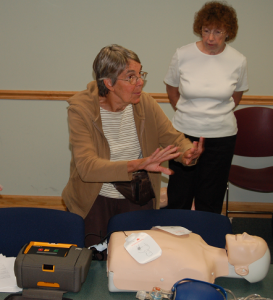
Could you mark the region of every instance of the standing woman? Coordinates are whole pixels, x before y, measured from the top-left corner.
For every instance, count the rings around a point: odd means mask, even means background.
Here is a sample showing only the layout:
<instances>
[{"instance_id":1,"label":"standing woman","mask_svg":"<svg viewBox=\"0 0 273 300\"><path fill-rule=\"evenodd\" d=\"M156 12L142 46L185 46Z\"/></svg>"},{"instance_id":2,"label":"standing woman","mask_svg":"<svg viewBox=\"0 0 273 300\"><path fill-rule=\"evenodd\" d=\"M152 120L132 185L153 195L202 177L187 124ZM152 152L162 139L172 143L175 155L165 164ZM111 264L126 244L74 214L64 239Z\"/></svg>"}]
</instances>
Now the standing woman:
<instances>
[{"instance_id":1,"label":"standing woman","mask_svg":"<svg viewBox=\"0 0 273 300\"><path fill-rule=\"evenodd\" d=\"M170 176L168 188L168 208L177 208L190 209L194 198L196 210L209 211L221 214L228 177L236 140L237 125L233 110L240 102L243 92L248 89L247 74L247 66L246 57L225 43L236 38L238 27L236 12L231 6L221 2L213 1L206 3L195 15L193 27L195 33L200 36L201 40L177 49L173 57L164 80L166 84L169 99L175 111L173 119L173 126L193 142L205 137L205 150L200 158L198 164L190 168L186 168L174 161L170 161L169 166L175 173Z\"/></svg>"}]
</instances>

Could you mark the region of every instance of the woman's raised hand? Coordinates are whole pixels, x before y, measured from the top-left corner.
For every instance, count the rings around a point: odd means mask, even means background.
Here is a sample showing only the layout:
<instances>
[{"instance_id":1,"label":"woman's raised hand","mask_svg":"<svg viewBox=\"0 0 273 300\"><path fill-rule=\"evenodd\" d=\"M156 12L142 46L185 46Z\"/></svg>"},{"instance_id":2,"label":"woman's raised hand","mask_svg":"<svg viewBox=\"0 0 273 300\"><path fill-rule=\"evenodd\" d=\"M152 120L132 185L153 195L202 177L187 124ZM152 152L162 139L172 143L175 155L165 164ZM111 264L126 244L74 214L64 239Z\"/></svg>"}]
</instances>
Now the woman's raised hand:
<instances>
[{"instance_id":1,"label":"woman's raised hand","mask_svg":"<svg viewBox=\"0 0 273 300\"><path fill-rule=\"evenodd\" d=\"M182 157L182 163L185 165L194 165L197 161L200 156L204 150L204 142L206 140L202 137L200 137L199 142L194 141L193 143L193 147L184 152L183 156Z\"/></svg>"},{"instance_id":2,"label":"woman's raised hand","mask_svg":"<svg viewBox=\"0 0 273 300\"><path fill-rule=\"evenodd\" d=\"M175 146L171 145L163 149L159 148L153 153L148 157L128 162L128 172L132 172L145 169L144 170L152 172L161 172L167 175L172 175L173 171L168 168L161 166L161 162L162 163L169 160L177 158L181 153L177 151L178 147L173 147Z\"/></svg>"},{"instance_id":3,"label":"woman's raised hand","mask_svg":"<svg viewBox=\"0 0 273 300\"><path fill-rule=\"evenodd\" d=\"M135 160L128 162L128 172L134 172L140 170L144 170L152 172L161 172L167 175L171 175L174 173L171 169L161 166L161 163L173 159L177 158L181 153L177 151L178 147L174 147L172 144L163 149L159 148L153 153L148 157ZM182 163L185 165L194 165L197 160L204 150L204 138L201 137L199 142L193 142L193 147L184 152L182 159Z\"/></svg>"}]
</instances>

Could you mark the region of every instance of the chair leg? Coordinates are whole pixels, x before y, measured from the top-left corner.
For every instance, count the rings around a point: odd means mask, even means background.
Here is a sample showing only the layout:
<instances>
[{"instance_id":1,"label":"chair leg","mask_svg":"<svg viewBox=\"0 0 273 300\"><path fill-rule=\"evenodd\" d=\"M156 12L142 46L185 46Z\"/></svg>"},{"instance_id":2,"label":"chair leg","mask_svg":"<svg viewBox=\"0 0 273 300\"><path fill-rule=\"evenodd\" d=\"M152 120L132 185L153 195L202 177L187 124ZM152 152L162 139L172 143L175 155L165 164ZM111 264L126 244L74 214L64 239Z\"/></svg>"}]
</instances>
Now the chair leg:
<instances>
[{"instance_id":1,"label":"chair leg","mask_svg":"<svg viewBox=\"0 0 273 300\"><path fill-rule=\"evenodd\" d=\"M227 182L226 197L226 217L228 217L229 210L228 209L229 194L229 182Z\"/></svg>"}]
</instances>

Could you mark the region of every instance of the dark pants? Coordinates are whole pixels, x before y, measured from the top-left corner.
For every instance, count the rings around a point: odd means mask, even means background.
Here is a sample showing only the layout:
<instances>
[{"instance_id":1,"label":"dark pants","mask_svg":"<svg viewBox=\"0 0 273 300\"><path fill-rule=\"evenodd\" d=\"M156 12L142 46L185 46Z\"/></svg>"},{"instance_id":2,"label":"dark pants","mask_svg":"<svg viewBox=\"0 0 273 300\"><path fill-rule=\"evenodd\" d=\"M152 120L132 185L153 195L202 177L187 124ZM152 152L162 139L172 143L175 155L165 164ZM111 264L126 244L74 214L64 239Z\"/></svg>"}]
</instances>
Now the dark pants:
<instances>
[{"instance_id":1,"label":"dark pants","mask_svg":"<svg viewBox=\"0 0 273 300\"><path fill-rule=\"evenodd\" d=\"M226 190L229 173L234 151L236 139L236 135L234 136L219 138L205 138L205 149L199 159L197 165L190 167L186 167L179 163L172 160L169 163L169 168L173 170L174 174L169 177L168 190L168 208L191 209L193 200L195 200L195 208L196 210L221 213L224 197ZM192 141L198 141L200 138L184 135Z\"/></svg>"},{"instance_id":2,"label":"dark pants","mask_svg":"<svg viewBox=\"0 0 273 300\"><path fill-rule=\"evenodd\" d=\"M153 200L149 201L146 205L142 206L137 205L132 203L126 199L117 199L109 198L102 196L98 195L92 207L89 212L84 221L85 223L85 235L90 234L86 237L85 242L85 246L87 247L100 243L101 239L105 237L107 233L107 227L109 219L114 216L121 213L132 211L153 209Z\"/></svg>"}]
</instances>

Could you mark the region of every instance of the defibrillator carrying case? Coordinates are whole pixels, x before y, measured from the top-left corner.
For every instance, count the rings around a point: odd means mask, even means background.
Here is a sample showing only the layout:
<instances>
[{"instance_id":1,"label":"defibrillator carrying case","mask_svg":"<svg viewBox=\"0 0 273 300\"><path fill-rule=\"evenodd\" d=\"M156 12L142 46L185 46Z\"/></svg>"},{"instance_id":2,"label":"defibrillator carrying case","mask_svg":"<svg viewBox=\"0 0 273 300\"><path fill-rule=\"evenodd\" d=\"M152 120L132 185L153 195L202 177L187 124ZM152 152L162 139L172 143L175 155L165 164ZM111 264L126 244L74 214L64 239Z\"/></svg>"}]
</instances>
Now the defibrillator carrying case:
<instances>
[{"instance_id":1,"label":"defibrillator carrying case","mask_svg":"<svg viewBox=\"0 0 273 300\"><path fill-rule=\"evenodd\" d=\"M22 300L29 299L33 300L40 299L66 299L61 296L66 292L77 292L79 291L87 276L92 258L92 251L86 248L79 248L75 245L67 244L55 244L39 242L30 242L23 247L19 253L15 261L14 270L18 286L24 289L22 295L18 294L9 295L8 299L13 300Z\"/></svg>"}]
</instances>

